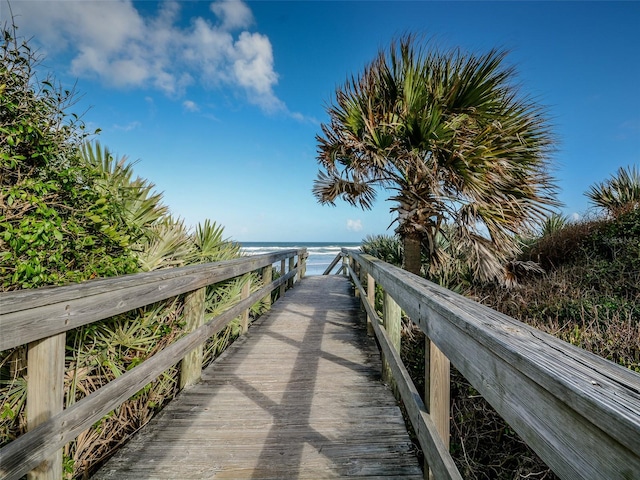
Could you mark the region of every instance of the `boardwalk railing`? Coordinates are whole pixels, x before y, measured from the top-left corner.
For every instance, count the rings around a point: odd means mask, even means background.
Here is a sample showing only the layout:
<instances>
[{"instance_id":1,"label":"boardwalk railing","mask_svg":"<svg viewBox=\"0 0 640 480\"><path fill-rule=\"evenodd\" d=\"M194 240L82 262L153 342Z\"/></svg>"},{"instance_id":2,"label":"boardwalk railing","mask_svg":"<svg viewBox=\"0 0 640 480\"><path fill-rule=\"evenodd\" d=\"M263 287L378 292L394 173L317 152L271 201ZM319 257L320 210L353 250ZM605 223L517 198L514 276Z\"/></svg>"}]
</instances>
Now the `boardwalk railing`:
<instances>
[{"instance_id":1,"label":"boardwalk railing","mask_svg":"<svg viewBox=\"0 0 640 480\"><path fill-rule=\"evenodd\" d=\"M448 452L449 432L449 360L557 475L566 479L640 479L640 375L542 332L371 256L343 249L341 270L346 270L352 279L380 344L385 361L388 380L392 380L404 404L425 454L426 460L436 479L461 478ZM400 359L400 311L405 312L427 337L425 406ZM376 282L384 291L383 320L379 318L373 306Z\"/></svg>"},{"instance_id":2,"label":"boardwalk railing","mask_svg":"<svg viewBox=\"0 0 640 480\"><path fill-rule=\"evenodd\" d=\"M27 400L28 432L2 448L0 452L0 479L18 479L31 470L30 478L45 479L62 479L62 448L98 420L121 404L176 363L181 362L180 388L194 383L200 378L202 361L202 346L207 339L220 331L233 319L241 317L243 332L247 329L248 309L263 298L270 302L272 291L278 287L283 294L286 285L293 286L294 280L304 277L306 249L299 249L220 262L98 280L75 285L5 293L0 296L0 351L28 344L27 369ZM65 332L125 312L176 296L185 293L185 320L190 332L144 362L64 410L63 395L65 344ZM240 302L204 324L204 294L207 286L250 273L261 270L263 287L251 294L247 285L243 290ZM281 277L272 282L272 264L280 262ZM290 266L285 274L286 259Z\"/></svg>"}]
</instances>

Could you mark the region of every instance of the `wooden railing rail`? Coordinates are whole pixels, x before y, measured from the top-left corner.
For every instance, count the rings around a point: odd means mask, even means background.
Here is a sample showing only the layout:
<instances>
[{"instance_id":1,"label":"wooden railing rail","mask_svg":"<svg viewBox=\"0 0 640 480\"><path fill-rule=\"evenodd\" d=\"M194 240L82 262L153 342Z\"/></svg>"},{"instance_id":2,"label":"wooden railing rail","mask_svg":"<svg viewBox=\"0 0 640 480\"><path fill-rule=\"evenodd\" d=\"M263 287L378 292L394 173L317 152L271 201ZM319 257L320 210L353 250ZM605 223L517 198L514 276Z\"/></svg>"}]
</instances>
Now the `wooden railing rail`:
<instances>
[{"instance_id":1,"label":"wooden railing rail","mask_svg":"<svg viewBox=\"0 0 640 480\"><path fill-rule=\"evenodd\" d=\"M461 478L448 454L449 395L448 364L449 360L558 476L567 479L635 479L640 473L640 375L425 280L370 256L344 248L340 256L350 258L349 271L381 346L385 361L392 372L394 383L406 407L430 468L436 478ZM399 322L399 314L392 308L384 308L392 318L380 320L372 304L376 282L385 292L385 302L396 303L427 336L427 406L422 402L400 359L390 331L395 328L388 322Z\"/></svg>"},{"instance_id":2,"label":"wooden railing rail","mask_svg":"<svg viewBox=\"0 0 640 480\"><path fill-rule=\"evenodd\" d=\"M29 431L0 450L0 478L17 479L30 471L30 478L62 478L61 449L108 412L116 408L163 372L183 359L181 386L193 383L200 377L200 371L184 363L208 338L222 330L232 320L240 316L243 320L248 309L276 289L303 275L307 250L300 249L243 258L234 260L93 281L75 285L5 293L0 296L0 349L4 350L28 343L28 385L41 378L42 385L29 386L27 401L28 412L40 412L37 424L28 419ZM204 302L199 300L206 286L259 270L263 271L263 287L249 295L244 288L241 300L225 312L205 323L188 320L193 330L141 364L62 411L62 394L63 370L54 366L64 366L64 331L188 292L184 313L189 317L204 317ZM296 268L289 262L289 271L271 282L272 264L298 256ZM55 406L38 404L60 394ZM51 358L55 364L34 362L34 353L37 360ZM201 365L201 358L195 353L195 365ZM53 375L52 369L62 371ZM45 389L54 387L56 392Z\"/></svg>"}]
</instances>

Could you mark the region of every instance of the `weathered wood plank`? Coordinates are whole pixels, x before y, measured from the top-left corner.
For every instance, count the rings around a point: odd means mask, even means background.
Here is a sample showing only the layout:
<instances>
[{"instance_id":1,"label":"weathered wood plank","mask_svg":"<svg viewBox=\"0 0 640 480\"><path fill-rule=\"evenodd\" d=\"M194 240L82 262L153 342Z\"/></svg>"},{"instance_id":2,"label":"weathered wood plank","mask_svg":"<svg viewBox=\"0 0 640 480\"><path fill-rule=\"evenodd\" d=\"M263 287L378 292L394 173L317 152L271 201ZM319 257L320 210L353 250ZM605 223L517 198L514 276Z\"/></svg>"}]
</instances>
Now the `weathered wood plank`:
<instances>
[{"instance_id":1,"label":"weathered wood plank","mask_svg":"<svg viewBox=\"0 0 640 480\"><path fill-rule=\"evenodd\" d=\"M192 332L204 325L206 286L186 295L184 309L185 328L187 332ZM203 361L203 345L201 344L190 352L182 359L180 367L180 388L197 383L200 379Z\"/></svg>"},{"instance_id":2,"label":"weathered wood plank","mask_svg":"<svg viewBox=\"0 0 640 480\"><path fill-rule=\"evenodd\" d=\"M242 332L243 334L247 332L249 325L249 321L250 309L246 309L242 312L241 321L240 319ZM245 282L242 288L241 295L241 299L245 299L249 297L250 293L251 285L251 275L246 275Z\"/></svg>"},{"instance_id":3,"label":"weathered wood plank","mask_svg":"<svg viewBox=\"0 0 640 480\"><path fill-rule=\"evenodd\" d=\"M366 297L370 305L375 306L375 279L368 273L366 273L367 280ZM372 319L367 313L367 333L372 336L374 332L373 330L373 326L371 325Z\"/></svg>"},{"instance_id":4,"label":"weathered wood plank","mask_svg":"<svg viewBox=\"0 0 640 480\"><path fill-rule=\"evenodd\" d=\"M220 262L98 280L62 287L33 289L21 291L0 293L0 324L3 332L0 338L0 350L8 349L63 332L146 305L238 276L263 267L299 251L294 250L273 254L261 255Z\"/></svg>"},{"instance_id":5,"label":"weathered wood plank","mask_svg":"<svg viewBox=\"0 0 640 480\"><path fill-rule=\"evenodd\" d=\"M329 265L325 270L322 275L328 275L332 272L331 271L338 263L342 258L342 253L339 253Z\"/></svg>"},{"instance_id":6,"label":"weathered wood plank","mask_svg":"<svg viewBox=\"0 0 640 480\"><path fill-rule=\"evenodd\" d=\"M262 268L262 280L264 284L268 284L272 282L273 274L273 267L271 263ZM264 302L267 309L271 308L272 300L272 295L270 290L267 295L263 298L263 302ZM285 284L280 284L281 286Z\"/></svg>"},{"instance_id":7,"label":"weathered wood plank","mask_svg":"<svg viewBox=\"0 0 640 480\"><path fill-rule=\"evenodd\" d=\"M288 262L289 266L288 265L289 271L292 271L295 267L295 259L294 257L290 257ZM289 280L287 288L293 288L295 277L293 277Z\"/></svg>"},{"instance_id":8,"label":"weathered wood plank","mask_svg":"<svg viewBox=\"0 0 640 480\"><path fill-rule=\"evenodd\" d=\"M428 402L427 408L445 445L449 448L450 436L450 361L433 343L429 341L429 348L425 352L425 362L427 353L429 357L428 368L424 371L429 373L427 380L429 385L429 389Z\"/></svg>"},{"instance_id":9,"label":"weathered wood plank","mask_svg":"<svg viewBox=\"0 0 640 480\"><path fill-rule=\"evenodd\" d=\"M29 430L34 430L37 426L46 422L63 410L64 390L65 334L62 333L52 337L30 343L28 349L28 366L29 380L27 384L27 403L26 410ZM62 471L63 455L62 449L58 449L27 475L28 480L57 480L60 476ZM47 368L42 368L43 364Z\"/></svg>"},{"instance_id":10,"label":"weathered wood plank","mask_svg":"<svg viewBox=\"0 0 640 480\"><path fill-rule=\"evenodd\" d=\"M287 275L294 275L295 271L289 273L261 289L193 332L185 336L141 364L76 403L0 449L0 477L7 480L16 479L42 462L103 416L126 400L208 338L223 329L227 323L241 314L242 310L248 308L270 291L289 279Z\"/></svg>"},{"instance_id":11,"label":"weathered wood plank","mask_svg":"<svg viewBox=\"0 0 640 480\"><path fill-rule=\"evenodd\" d=\"M365 270L373 276L456 367L554 471L563 478L594 478L623 479L634 478L640 470L640 375L625 369L427 281L369 256L353 252Z\"/></svg>"},{"instance_id":12,"label":"weathered wood plank","mask_svg":"<svg viewBox=\"0 0 640 480\"><path fill-rule=\"evenodd\" d=\"M438 480L448 479L461 480L460 474L449 452L448 448L443 442L436 425L430 416L423 401L401 359L400 354L393 344L392 339L386 331L372 304L368 301L364 303L367 315L371 317L371 324L373 328L381 349L396 382L397 388L422 449L429 468ZM357 289L362 292L363 288L351 269L350 273Z\"/></svg>"},{"instance_id":13,"label":"weathered wood plank","mask_svg":"<svg viewBox=\"0 0 640 480\"><path fill-rule=\"evenodd\" d=\"M391 393L380 381L380 359L374 342L368 337L346 277L306 277L279 302L204 372L201 383L187 389L96 474L95 479L179 478L252 479L390 478L421 479L422 475L398 407Z\"/></svg>"},{"instance_id":14,"label":"weathered wood plank","mask_svg":"<svg viewBox=\"0 0 640 480\"><path fill-rule=\"evenodd\" d=\"M384 292L383 301L383 324L393 347L397 352L401 352L401 310L399 306L387 292ZM394 392L397 392L394 377L385 355L383 358L383 378L391 387ZM352 275L355 272L351 271Z\"/></svg>"}]
</instances>

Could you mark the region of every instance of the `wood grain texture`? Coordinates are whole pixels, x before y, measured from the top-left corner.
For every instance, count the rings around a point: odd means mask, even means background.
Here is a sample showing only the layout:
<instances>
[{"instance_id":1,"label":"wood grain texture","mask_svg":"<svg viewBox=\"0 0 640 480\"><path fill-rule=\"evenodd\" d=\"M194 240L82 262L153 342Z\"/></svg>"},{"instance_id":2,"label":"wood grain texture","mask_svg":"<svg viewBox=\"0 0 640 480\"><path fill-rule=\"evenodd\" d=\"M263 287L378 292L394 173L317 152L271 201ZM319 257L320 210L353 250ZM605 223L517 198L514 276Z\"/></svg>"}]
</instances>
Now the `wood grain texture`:
<instances>
[{"instance_id":1,"label":"wood grain texture","mask_svg":"<svg viewBox=\"0 0 640 480\"><path fill-rule=\"evenodd\" d=\"M61 334L31 343L28 348L28 364L27 403L26 410L28 430L33 430L59 413L63 411L64 388L65 334ZM63 454L62 449L58 449L27 475L28 480L59 480L62 470ZM46 368L41 367L46 364Z\"/></svg>"},{"instance_id":2,"label":"wood grain texture","mask_svg":"<svg viewBox=\"0 0 640 480\"><path fill-rule=\"evenodd\" d=\"M640 471L640 375L560 340L416 276L366 255L350 252L400 306L480 393L561 478L635 479Z\"/></svg>"},{"instance_id":3,"label":"wood grain texture","mask_svg":"<svg viewBox=\"0 0 640 480\"><path fill-rule=\"evenodd\" d=\"M304 254L304 250L288 250L274 254L266 254L219 262L97 280L61 287L49 287L13 292L0 293L0 350L5 350L60 333L143 306L238 276L266 266L291 256ZM265 283L272 281L270 276Z\"/></svg>"},{"instance_id":4,"label":"wood grain texture","mask_svg":"<svg viewBox=\"0 0 640 480\"><path fill-rule=\"evenodd\" d=\"M262 281L264 285L272 283L273 273L273 268L272 263L262 268ZM272 294L270 290L267 295L264 296L263 300L266 310L270 308L272 304ZM279 285L284 286L283 282Z\"/></svg>"},{"instance_id":5,"label":"wood grain texture","mask_svg":"<svg viewBox=\"0 0 640 480\"><path fill-rule=\"evenodd\" d=\"M354 478L421 479L422 475L398 407L391 393L380 381L380 360L375 344L368 337L348 280L343 277L314 276L306 278L278 302L217 360L203 372L202 382L187 389L95 475L93 479L194 479L291 479Z\"/></svg>"},{"instance_id":6,"label":"wood grain texture","mask_svg":"<svg viewBox=\"0 0 640 480\"><path fill-rule=\"evenodd\" d=\"M427 408L445 446L449 447L450 437L450 360L432 343L428 349L430 358L429 365L429 402Z\"/></svg>"},{"instance_id":7,"label":"wood grain texture","mask_svg":"<svg viewBox=\"0 0 640 480\"><path fill-rule=\"evenodd\" d=\"M205 308L206 287L205 287L189 293L185 296L184 314L185 328L185 332L191 332L196 330L204 324ZM197 383L200 379L203 361L203 346L201 343L199 346L187 354L182 360L180 366L180 388Z\"/></svg>"},{"instance_id":8,"label":"wood grain texture","mask_svg":"<svg viewBox=\"0 0 640 480\"><path fill-rule=\"evenodd\" d=\"M342 258L343 254L339 253L332 261L322 274L325 275L329 275L334 267L338 264Z\"/></svg>"},{"instance_id":9,"label":"wood grain texture","mask_svg":"<svg viewBox=\"0 0 640 480\"><path fill-rule=\"evenodd\" d=\"M24 474L52 456L54 452L61 448L98 420L137 392L147 384L181 359L189 352L201 344L208 338L220 331L233 319L241 315L242 311L288 280L296 272L289 272L284 276L270 283L193 332L181 338L152 357L71 406L0 449L0 478L8 480L19 479Z\"/></svg>"},{"instance_id":10,"label":"wood grain texture","mask_svg":"<svg viewBox=\"0 0 640 480\"><path fill-rule=\"evenodd\" d=\"M444 444L436 426L430 415L401 359L400 354L394 345L392 340L374 309L373 304L367 300L364 305L367 314L371 319L371 324L383 355L393 376L399 394L424 454L426 465L433 474L433 478L440 480L461 480L461 476L449 452L448 447ZM348 271L357 289L364 293L363 287L353 270ZM427 472L424 478L428 478Z\"/></svg>"},{"instance_id":11,"label":"wood grain texture","mask_svg":"<svg viewBox=\"0 0 640 480\"><path fill-rule=\"evenodd\" d=\"M375 279L368 273L366 273L367 280L366 297L370 305L375 305ZM368 313L367 315L367 332L370 336L374 334L373 327L371 323L373 320Z\"/></svg>"},{"instance_id":12,"label":"wood grain texture","mask_svg":"<svg viewBox=\"0 0 640 480\"><path fill-rule=\"evenodd\" d=\"M401 310L399 306L387 292L384 292L383 299L383 324L389 338L393 347L397 352L401 352ZM397 393L395 381L386 356L383 355L383 365L382 370L383 374L383 378L392 388Z\"/></svg>"},{"instance_id":13,"label":"wood grain texture","mask_svg":"<svg viewBox=\"0 0 640 480\"><path fill-rule=\"evenodd\" d=\"M241 299L245 299L249 297L251 288L251 276L249 273L245 278L245 282L242 288L241 295ZM242 334L246 333L248 329L249 323L249 319L250 309L245 309L242 313L240 321L241 323Z\"/></svg>"}]
</instances>

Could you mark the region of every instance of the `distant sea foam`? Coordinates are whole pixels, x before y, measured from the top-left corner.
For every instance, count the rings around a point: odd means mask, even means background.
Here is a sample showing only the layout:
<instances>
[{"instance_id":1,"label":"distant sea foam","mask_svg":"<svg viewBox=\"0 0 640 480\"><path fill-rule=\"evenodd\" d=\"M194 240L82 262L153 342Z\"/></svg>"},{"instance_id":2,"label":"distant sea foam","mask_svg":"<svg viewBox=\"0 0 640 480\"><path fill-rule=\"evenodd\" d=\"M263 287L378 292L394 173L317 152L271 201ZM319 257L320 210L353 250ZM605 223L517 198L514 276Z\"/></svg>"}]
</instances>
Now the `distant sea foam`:
<instances>
[{"instance_id":1,"label":"distant sea foam","mask_svg":"<svg viewBox=\"0 0 640 480\"><path fill-rule=\"evenodd\" d=\"M341 250L341 248L358 249L360 248L361 243L357 242L240 242L242 247L241 250L245 255L256 255L284 250L293 249L306 248L309 254L307 261L306 275L322 275L325 270ZM332 273L336 272L335 268Z\"/></svg>"}]
</instances>

